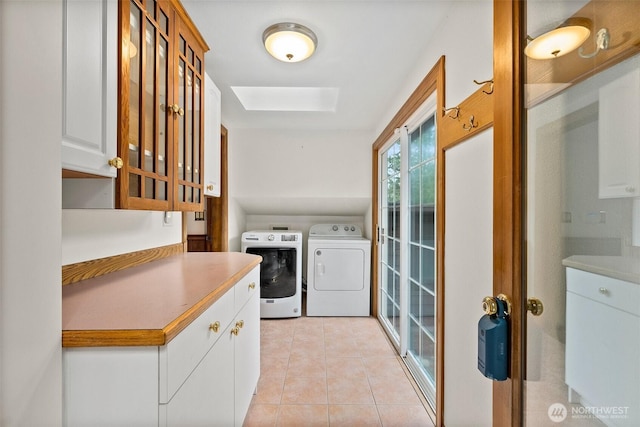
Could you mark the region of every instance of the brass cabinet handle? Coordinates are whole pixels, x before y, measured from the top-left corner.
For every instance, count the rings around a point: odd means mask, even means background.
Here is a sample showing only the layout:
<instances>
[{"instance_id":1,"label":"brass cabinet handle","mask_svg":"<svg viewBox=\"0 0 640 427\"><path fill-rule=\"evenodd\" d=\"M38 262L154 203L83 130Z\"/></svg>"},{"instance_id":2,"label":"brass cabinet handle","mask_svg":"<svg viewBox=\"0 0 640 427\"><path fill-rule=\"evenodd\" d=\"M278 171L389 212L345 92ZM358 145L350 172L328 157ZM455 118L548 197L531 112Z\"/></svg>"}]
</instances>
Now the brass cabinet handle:
<instances>
[{"instance_id":1,"label":"brass cabinet handle","mask_svg":"<svg viewBox=\"0 0 640 427\"><path fill-rule=\"evenodd\" d=\"M108 163L111 166L117 169L121 169L122 168L124 164L122 159L119 157L114 157L114 158L109 160Z\"/></svg>"},{"instance_id":2,"label":"brass cabinet handle","mask_svg":"<svg viewBox=\"0 0 640 427\"><path fill-rule=\"evenodd\" d=\"M235 335L233 336L238 336L240 329L240 328L236 326L237 327L232 328L231 330L231 334Z\"/></svg>"},{"instance_id":3,"label":"brass cabinet handle","mask_svg":"<svg viewBox=\"0 0 640 427\"><path fill-rule=\"evenodd\" d=\"M240 320L236 322L236 327L241 328L243 328L244 324L244 321L242 320Z\"/></svg>"},{"instance_id":4,"label":"brass cabinet handle","mask_svg":"<svg viewBox=\"0 0 640 427\"><path fill-rule=\"evenodd\" d=\"M215 322L210 324L209 327L210 330L216 333L219 332L220 326L220 322L218 321Z\"/></svg>"},{"instance_id":5,"label":"brass cabinet handle","mask_svg":"<svg viewBox=\"0 0 640 427\"><path fill-rule=\"evenodd\" d=\"M248 286L251 290L255 289L256 285L255 282L251 282Z\"/></svg>"},{"instance_id":6,"label":"brass cabinet handle","mask_svg":"<svg viewBox=\"0 0 640 427\"><path fill-rule=\"evenodd\" d=\"M208 186L206 187L208 191L213 191L214 187L212 184L208 184L210 185L206 185Z\"/></svg>"},{"instance_id":7,"label":"brass cabinet handle","mask_svg":"<svg viewBox=\"0 0 640 427\"><path fill-rule=\"evenodd\" d=\"M184 116L184 109L182 108L177 104L173 104L168 106L170 111L181 116Z\"/></svg>"}]
</instances>

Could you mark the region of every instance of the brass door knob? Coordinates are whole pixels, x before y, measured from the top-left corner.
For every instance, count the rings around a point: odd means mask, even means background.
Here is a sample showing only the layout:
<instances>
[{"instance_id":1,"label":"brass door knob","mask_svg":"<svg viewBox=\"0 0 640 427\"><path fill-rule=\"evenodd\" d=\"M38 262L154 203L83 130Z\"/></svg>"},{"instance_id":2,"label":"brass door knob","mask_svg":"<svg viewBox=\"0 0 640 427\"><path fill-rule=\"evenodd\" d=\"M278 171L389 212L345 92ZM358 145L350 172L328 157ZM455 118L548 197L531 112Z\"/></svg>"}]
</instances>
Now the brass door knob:
<instances>
[{"instance_id":1,"label":"brass door knob","mask_svg":"<svg viewBox=\"0 0 640 427\"><path fill-rule=\"evenodd\" d=\"M543 312L544 309L543 304L539 299L535 298L529 298L527 301L527 310L531 312L534 316L540 316Z\"/></svg>"},{"instance_id":2,"label":"brass door knob","mask_svg":"<svg viewBox=\"0 0 640 427\"><path fill-rule=\"evenodd\" d=\"M120 169L122 168L124 164L122 159L119 157L114 157L114 158L109 160L108 163L111 166L117 168L115 169Z\"/></svg>"},{"instance_id":3,"label":"brass door knob","mask_svg":"<svg viewBox=\"0 0 640 427\"><path fill-rule=\"evenodd\" d=\"M255 289L256 285L255 282L251 282L248 287L252 290Z\"/></svg>"},{"instance_id":4,"label":"brass door knob","mask_svg":"<svg viewBox=\"0 0 640 427\"><path fill-rule=\"evenodd\" d=\"M220 326L220 322L218 321L215 322L210 324L209 329L214 332L216 333L219 332Z\"/></svg>"},{"instance_id":5,"label":"brass door knob","mask_svg":"<svg viewBox=\"0 0 640 427\"><path fill-rule=\"evenodd\" d=\"M209 191L213 191L214 187L212 184L208 184L210 185L207 185L206 189Z\"/></svg>"},{"instance_id":6,"label":"brass door knob","mask_svg":"<svg viewBox=\"0 0 640 427\"><path fill-rule=\"evenodd\" d=\"M240 320L236 322L236 327L241 328L243 328L244 324L244 321L242 320Z\"/></svg>"},{"instance_id":7,"label":"brass door knob","mask_svg":"<svg viewBox=\"0 0 640 427\"><path fill-rule=\"evenodd\" d=\"M236 326L237 327L232 328L231 330L231 334L235 336L238 336L240 329L240 328Z\"/></svg>"}]
</instances>

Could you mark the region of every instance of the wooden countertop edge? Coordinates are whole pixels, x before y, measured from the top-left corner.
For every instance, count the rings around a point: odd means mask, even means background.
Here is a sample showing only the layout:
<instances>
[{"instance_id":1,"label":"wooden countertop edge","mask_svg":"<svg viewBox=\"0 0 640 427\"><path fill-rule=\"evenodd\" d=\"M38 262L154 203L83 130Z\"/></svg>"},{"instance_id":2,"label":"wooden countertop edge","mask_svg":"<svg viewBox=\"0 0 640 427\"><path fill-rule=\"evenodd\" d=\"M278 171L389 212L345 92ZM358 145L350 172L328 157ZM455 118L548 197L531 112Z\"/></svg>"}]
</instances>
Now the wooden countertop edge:
<instances>
[{"instance_id":1,"label":"wooden countertop edge","mask_svg":"<svg viewBox=\"0 0 640 427\"><path fill-rule=\"evenodd\" d=\"M101 347L124 346L164 346L183 330L223 295L232 288L235 283L251 271L254 267L260 263L260 259L256 259L239 271L227 279L219 286L167 325L162 329L90 330L62 330L62 347Z\"/></svg>"}]
</instances>

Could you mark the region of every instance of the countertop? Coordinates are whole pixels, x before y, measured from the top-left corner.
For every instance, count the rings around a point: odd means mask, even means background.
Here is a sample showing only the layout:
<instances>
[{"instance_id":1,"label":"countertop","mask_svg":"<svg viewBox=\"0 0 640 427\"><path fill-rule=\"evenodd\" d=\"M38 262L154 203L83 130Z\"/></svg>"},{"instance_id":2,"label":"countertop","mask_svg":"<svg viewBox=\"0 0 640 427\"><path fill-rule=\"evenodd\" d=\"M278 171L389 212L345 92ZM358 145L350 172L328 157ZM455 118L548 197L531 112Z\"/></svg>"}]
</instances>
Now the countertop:
<instances>
[{"instance_id":1,"label":"countertop","mask_svg":"<svg viewBox=\"0 0 640 427\"><path fill-rule=\"evenodd\" d=\"M615 256L597 256L575 255L562 260L563 265L569 267L601 275L621 280L640 284L640 261L638 258Z\"/></svg>"},{"instance_id":2,"label":"countertop","mask_svg":"<svg viewBox=\"0 0 640 427\"><path fill-rule=\"evenodd\" d=\"M249 254L236 252L215 253L207 252L198 252L175 255L138 266L68 285L62 286L62 347L129 346L159 346L167 343L217 300L239 280L261 262L261 257Z\"/></svg>"}]
</instances>

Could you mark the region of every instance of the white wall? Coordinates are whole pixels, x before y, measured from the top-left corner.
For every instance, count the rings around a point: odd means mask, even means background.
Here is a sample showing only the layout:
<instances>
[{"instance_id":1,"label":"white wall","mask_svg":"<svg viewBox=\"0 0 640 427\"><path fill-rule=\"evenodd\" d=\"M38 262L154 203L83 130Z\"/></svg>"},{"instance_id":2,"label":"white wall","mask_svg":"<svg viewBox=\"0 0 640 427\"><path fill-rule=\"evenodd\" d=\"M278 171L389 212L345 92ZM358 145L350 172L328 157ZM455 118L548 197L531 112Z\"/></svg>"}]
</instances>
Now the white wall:
<instances>
[{"instance_id":1,"label":"white wall","mask_svg":"<svg viewBox=\"0 0 640 427\"><path fill-rule=\"evenodd\" d=\"M62 5L60 0L42 1L0 1L0 272L0 426L60 426L62 422L61 363L60 220L61 200L60 167L61 111L62 99L61 84Z\"/></svg>"},{"instance_id":2,"label":"white wall","mask_svg":"<svg viewBox=\"0 0 640 427\"><path fill-rule=\"evenodd\" d=\"M493 130L490 129L446 152L445 285L445 364L444 421L448 427L471 426L476 427L492 425L492 381L484 377L477 369L477 324L483 313L481 308L482 298L493 294Z\"/></svg>"},{"instance_id":3,"label":"white wall","mask_svg":"<svg viewBox=\"0 0 640 427\"><path fill-rule=\"evenodd\" d=\"M182 242L182 212L170 212L169 225L165 224L165 213L156 211L141 211L108 209L104 210L96 209L63 209L62 214L62 265L64 265L173 244Z\"/></svg>"},{"instance_id":4,"label":"white wall","mask_svg":"<svg viewBox=\"0 0 640 427\"><path fill-rule=\"evenodd\" d=\"M406 84L398 89L398 97L389 100L389 107L386 117L382 117L374 135L378 136L440 57L445 54L446 79L445 84L445 106L449 108L457 105L479 88L472 80L485 81L493 78L493 4L492 0L462 1L455 0L452 8L435 33L426 51L417 53L412 71L405 80Z\"/></svg>"},{"instance_id":5,"label":"white wall","mask_svg":"<svg viewBox=\"0 0 640 427\"><path fill-rule=\"evenodd\" d=\"M371 201L371 145L374 138L370 132L350 131L308 131L292 130L286 131L251 129L229 129L229 215L231 224L229 228L230 250L238 250L241 233L249 228L242 218L246 215L324 217L326 222L334 222L339 216L365 216L370 209Z\"/></svg>"}]
</instances>

